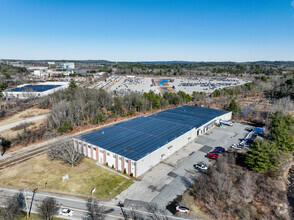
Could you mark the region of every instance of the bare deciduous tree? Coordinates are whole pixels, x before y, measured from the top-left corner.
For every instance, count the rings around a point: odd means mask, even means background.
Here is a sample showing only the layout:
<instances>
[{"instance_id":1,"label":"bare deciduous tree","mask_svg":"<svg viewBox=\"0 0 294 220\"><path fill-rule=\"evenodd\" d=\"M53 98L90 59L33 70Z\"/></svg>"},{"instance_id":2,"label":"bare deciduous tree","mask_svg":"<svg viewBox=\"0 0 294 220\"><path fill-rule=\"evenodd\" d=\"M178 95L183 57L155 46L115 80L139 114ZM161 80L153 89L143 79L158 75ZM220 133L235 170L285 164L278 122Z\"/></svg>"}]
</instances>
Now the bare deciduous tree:
<instances>
[{"instance_id":1,"label":"bare deciduous tree","mask_svg":"<svg viewBox=\"0 0 294 220\"><path fill-rule=\"evenodd\" d=\"M168 220L168 217L166 216L166 212L165 210L158 207L157 205L153 203L149 203L147 207L146 207L149 212L150 212L150 216L149 214L148 219L155 220Z\"/></svg>"},{"instance_id":2,"label":"bare deciduous tree","mask_svg":"<svg viewBox=\"0 0 294 220\"><path fill-rule=\"evenodd\" d=\"M76 151L74 146L72 142L70 141L69 141L62 143L58 143L51 147L48 152L47 154L50 159L57 159L69 164L73 166L71 167L75 166L81 162L84 157L84 155Z\"/></svg>"},{"instance_id":3,"label":"bare deciduous tree","mask_svg":"<svg viewBox=\"0 0 294 220\"><path fill-rule=\"evenodd\" d=\"M105 211L103 206L99 205L98 201L91 198L89 198L86 200L87 212L87 217L83 219L88 220L104 220L105 218Z\"/></svg>"},{"instance_id":4,"label":"bare deciduous tree","mask_svg":"<svg viewBox=\"0 0 294 220\"><path fill-rule=\"evenodd\" d=\"M52 218L53 216L57 214L59 209L57 205L57 201L53 198L52 197L48 197L44 199L38 207L39 214L40 214L47 220L53 219Z\"/></svg>"},{"instance_id":5,"label":"bare deciduous tree","mask_svg":"<svg viewBox=\"0 0 294 220\"><path fill-rule=\"evenodd\" d=\"M242 194L244 197L248 202L252 201L254 192L252 179L248 172L246 172L243 177L241 183L241 190Z\"/></svg>"},{"instance_id":6,"label":"bare deciduous tree","mask_svg":"<svg viewBox=\"0 0 294 220\"><path fill-rule=\"evenodd\" d=\"M275 101L270 110L271 113L273 113L277 111L280 111L286 114L290 113L294 111L294 102L292 101L290 97L286 97L279 99Z\"/></svg>"},{"instance_id":7,"label":"bare deciduous tree","mask_svg":"<svg viewBox=\"0 0 294 220\"><path fill-rule=\"evenodd\" d=\"M21 211L24 207L25 203L24 202L24 197L22 193L18 193L11 197L10 197L6 199L4 209L0 216L1 218L2 219L9 220L17 218L20 215Z\"/></svg>"},{"instance_id":8,"label":"bare deciduous tree","mask_svg":"<svg viewBox=\"0 0 294 220\"><path fill-rule=\"evenodd\" d=\"M125 213L127 215L125 216L127 219L138 220L144 220L147 218L144 218L142 214L133 210L129 211Z\"/></svg>"}]
</instances>

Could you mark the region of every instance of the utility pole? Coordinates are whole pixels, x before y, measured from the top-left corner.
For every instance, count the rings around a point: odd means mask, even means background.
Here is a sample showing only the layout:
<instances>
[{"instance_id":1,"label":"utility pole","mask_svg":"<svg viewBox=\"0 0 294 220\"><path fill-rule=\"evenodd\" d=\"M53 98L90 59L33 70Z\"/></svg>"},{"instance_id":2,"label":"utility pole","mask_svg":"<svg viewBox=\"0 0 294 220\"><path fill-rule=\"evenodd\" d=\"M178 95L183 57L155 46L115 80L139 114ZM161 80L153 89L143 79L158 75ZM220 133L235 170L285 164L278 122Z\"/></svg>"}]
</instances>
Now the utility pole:
<instances>
[{"instance_id":1,"label":"utility pole","mask_svg":"<svg viewBox=\"0 0 294 220\"><path fill-rule=\"evenodd\" d=\"M25 189L24 188L25 199L27 212L27 218L29 218L29 209L28 204L27 197Z\"/></svg>"},{"instance_id":2,"label":"utility pole","mask_svg":"<svg viewBox=\"0 0 294 220\"><path fill-rule=\"evenodd\" d=\"M123 209L124 206L123 203L122 204L120 200L118 204L118 205L121 209L121 211L125 220L127 220L128 219L126 214Z\"/></svg>"}]
</instances>

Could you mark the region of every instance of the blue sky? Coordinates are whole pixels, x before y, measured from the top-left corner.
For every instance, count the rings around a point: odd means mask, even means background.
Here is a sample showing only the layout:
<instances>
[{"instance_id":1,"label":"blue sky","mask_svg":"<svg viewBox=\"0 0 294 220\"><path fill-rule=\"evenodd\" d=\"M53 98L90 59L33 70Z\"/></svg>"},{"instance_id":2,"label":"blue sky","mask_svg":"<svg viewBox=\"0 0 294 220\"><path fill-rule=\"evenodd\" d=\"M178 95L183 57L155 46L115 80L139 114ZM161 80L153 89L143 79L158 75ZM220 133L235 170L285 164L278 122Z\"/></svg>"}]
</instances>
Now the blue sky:
<instances>
[{"instance_id":1,"label":"blue sky","mask_svg":"<svg viewBox=\"0 0 294 220\"><path fill-rule=\"evenodd\" d=\"M294 2L290 0L102 0L0 0L0 59L105 59L115 61L153 61L176 60L199 61L245 61L268 60L285 60L294 61Z\"/></svg>"}]
</instances>

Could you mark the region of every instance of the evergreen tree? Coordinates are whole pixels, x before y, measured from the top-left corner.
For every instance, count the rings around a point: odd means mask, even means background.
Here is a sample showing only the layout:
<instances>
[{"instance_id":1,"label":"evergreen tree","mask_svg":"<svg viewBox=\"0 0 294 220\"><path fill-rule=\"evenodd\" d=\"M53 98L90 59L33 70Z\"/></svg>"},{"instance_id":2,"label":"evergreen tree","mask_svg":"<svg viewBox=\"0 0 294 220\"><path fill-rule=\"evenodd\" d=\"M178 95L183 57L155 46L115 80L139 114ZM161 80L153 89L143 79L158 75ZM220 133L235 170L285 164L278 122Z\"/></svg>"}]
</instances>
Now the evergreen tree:
<instances>
[{"instance_id":1,"label":"evergreen tree","mask_svg":"<svg viewBox=\"0 0 294 220\"><path fill-rule=\"evenodd\" d=\"M73 90L77 88L77 86L74 80L72 79L70 82L69 87L72 91Z\"/></svg>"},{"instance_id":2,"label":"evergreen tree","mask_svg":"<svg viewBox=\"0 0 294 220\"><path fill-rule=\"evenodd\" d=\"M269 138L275 142L276 142L278 146L282 151L287 152L293 152L294 150L294 140L293 136L294 134L294 130L293 125L294 127L294 121L292 116L290 115L284 115L280 112L277 112L269 117L272 119L269 128Z\"/></svg>"},{"instance_id":3,"label":"evergreen tree","mask_svg":"<svg viewBox=\"0 0 294 220\"><path fill-rule=\"evenodd\" d=\"M247 158L246 159L246 163L251 170L256 171L262 173L266 173L277 174L281 165L281 160L282 152L274 142L270 142L262 140L256 140L250 147Z\"/></svg>"},{"instance_id":4,"label":"evergreen tree","mask_svg":"<svg viewBox=\"0 0 294 220\"><path fill-rule=\"evenodd\" d=\"M227 110L231 111L235 114L240 112L241 110L238 104L234 98L230 103L227 109Z\"/></svg>"}]
</instances>

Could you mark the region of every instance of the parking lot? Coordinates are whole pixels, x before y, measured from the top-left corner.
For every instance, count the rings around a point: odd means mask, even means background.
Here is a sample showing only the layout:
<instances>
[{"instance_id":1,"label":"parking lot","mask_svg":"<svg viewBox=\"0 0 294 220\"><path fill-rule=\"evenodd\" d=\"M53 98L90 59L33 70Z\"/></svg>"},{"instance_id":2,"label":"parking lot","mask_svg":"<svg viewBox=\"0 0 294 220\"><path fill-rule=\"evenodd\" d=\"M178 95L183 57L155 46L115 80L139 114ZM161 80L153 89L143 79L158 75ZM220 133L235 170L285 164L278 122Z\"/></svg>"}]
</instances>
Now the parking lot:
<instances>
[{"instance_id":1,"label":"parking lot","mask_svg":"<svg viewBox=\"0 0 294 220\"><path fill-rule=\"evenodd\" d=\"M145 174L144 175L141 180L136 182L114 199L113 202L126 201L126 205L139 209L144 209L145 205L151 202L157 204L159 207L164 208L178 196L176 195L182 195L199 174L199 172L194 169L193 164L201 162L208 164L213 162L205 157L206 153L218 146L221 146L227 149L233 144L238 144L249 132L247 129L251 126L235 123L231 127L229 126L215 127L204 135L200 136L164 161L159 164ZM180 216L184 215L185 217L191 216L192 219L196 217L191 215L177 213Z\"/></svg>"}]
</instances>

